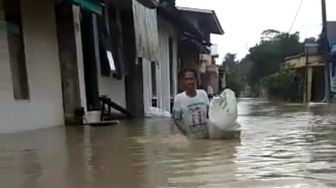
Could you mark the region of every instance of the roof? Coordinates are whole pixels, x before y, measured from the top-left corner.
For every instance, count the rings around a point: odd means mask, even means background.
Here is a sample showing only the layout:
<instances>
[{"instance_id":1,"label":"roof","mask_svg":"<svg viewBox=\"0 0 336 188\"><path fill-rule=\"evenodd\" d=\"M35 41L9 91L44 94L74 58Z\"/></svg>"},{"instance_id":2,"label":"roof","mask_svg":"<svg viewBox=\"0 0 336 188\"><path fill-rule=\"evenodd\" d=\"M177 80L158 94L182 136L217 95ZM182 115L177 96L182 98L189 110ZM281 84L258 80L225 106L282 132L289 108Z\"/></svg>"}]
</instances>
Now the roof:
<instances>
[{"instance_id":1,"label":"roof","mask_svg":"<svg viewBox=\"0 0 336 188\"><path fill-rule=\"evenodd\" d=\"M286 61L299 58L303 56L305 56L305 54L304 53L300 53L295 55L285 57L284 60L285 61Z\"/></svg>"},{"instance_id":2,"label":"roof","mask_svg":"<svg viewBox=\"0 0 336 188\"><path fill-rule=\"evenodd\" d=\"M149 8L157 8L159 4L159 0L138 0L138 2L139 2L145 6Z\"/></svg>"},{"instance_id":3,"label":"roof","mask_svg":"<svg viewBox=\"0 0 336 188\"><path fill-rule=\"evenodd\" d=\"M223 30L221 25L216 14L214 10L202 9L193 8L183 7L177 7L177 8L181 14L185 17L194 18L196 17L201 23L205 23L208 24L204 28L208 29L209 32L215 34L220 34L220 35L224 34L224 30Z\"/></svg>"},{"instance_id":4,"label":"roof","mask_svg":"<svg viewBox=\"0 0 336 188\"><path fill-rule=\"evenodd\" d=\"M328 36L328 40L331 47L333 45L336 44L336 21L331 21L327 22L327 28Z\"/></svg>"},{"instance_id":5,"label":"roof","mask_svg":"<svg viewBox=\"0 0 336 188\"><path fill-rule=\"evenodd\" d=\"M211 44L208 44L207 39L204 35L201 30L189 21L188 19L181 15L181 12L175 7L177 6L170 6L169 4L165 3L160 3L159 7L158 8L158 15L159 15L171 22L182 34L185 38L192 39L196 41L201 45L205 45L209 46Z\"/></svg>"}]
</instances>

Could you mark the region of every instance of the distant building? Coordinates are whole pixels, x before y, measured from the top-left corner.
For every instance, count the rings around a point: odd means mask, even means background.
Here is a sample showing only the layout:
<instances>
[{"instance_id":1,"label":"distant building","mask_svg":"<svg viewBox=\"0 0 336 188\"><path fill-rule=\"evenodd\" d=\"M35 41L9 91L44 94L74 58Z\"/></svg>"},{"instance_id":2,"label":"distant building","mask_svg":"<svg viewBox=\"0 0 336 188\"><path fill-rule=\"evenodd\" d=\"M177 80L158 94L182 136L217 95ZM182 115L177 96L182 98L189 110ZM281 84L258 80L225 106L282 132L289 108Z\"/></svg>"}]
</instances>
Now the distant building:
<instances>
[{"instance_id":1,"label":"distant building","mask_svg":"<svg viewBox=\"0 0 336 188\"><path fill-rule=\"evenodd\" d=\"M292 92L296 93L296 96L291 97L302 100L304 102L309 102L313 101L318 102L322 101L324 96L324 64L321 56L318 49L319 47L317 43L305 43L305 53L300 54L292 56L285 58L285 67L295 71L296 75L294 80L296 88L292 88Z\"/></svg>"},{"instance_id":2,"label":"distant building","mask_svg":"<svg viewBox=\"0 0 336 188\"><path fill-rule=\"evenodd\" d=\"M327 23L327 32L330 51L331 60L330 69L330 84L331 94L335 96L336 94L336 21L330 21L328 22Z\"/></svg>"},{"instance_id":3,"label":"distant building","mask_svg":"<svg viewBox=\"0 0 336 188\"><path fill-rule=\"evenodd\" d=\"M204 55L209 58L204 62L202 62L202 66L204 67L204 72L201 72L201 88L205 90L210 95L218 94L219 90L220 92L219 85L219 78L220 80L219 73L219 67L216 63L216 59L217 59L219 55L217 49L217 45L212 44L211 49L210 55L208 54Z\"/></svg>"},{"instance_id":4,"label":"distant building","mask_svg":"<svg viewBox=\"0 0 336 188\"><path fill-rule=\"evenodd\" d=\"M320 53L318 44L310 40L306 40L305 45L305 53L300 54L285 58L285 64L286 68L291 69L296 71L296 80L298 87L298 91L302 100L306 102L315 101L323 101L325 94L325 67L326 63L323 57ZM328 63L330 70L329 74L328 79L330 79L330 91L332 95L336 95L336 36L336 21L328 21L327 24L327 38L329 43L330 55L329 63Z\"/></svg>"}]
</instances>

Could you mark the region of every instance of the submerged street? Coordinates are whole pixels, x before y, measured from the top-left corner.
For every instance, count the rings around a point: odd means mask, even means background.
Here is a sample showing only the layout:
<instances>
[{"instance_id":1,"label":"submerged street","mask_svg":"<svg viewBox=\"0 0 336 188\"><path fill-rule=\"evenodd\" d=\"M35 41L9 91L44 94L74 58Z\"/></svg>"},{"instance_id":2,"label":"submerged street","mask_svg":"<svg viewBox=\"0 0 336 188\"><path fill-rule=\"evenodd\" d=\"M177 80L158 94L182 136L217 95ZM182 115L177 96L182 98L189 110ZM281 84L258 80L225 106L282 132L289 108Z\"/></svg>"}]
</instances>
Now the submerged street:
<instances>
[{"instance_id":1,"label":"submerged street","mask_svg":"<svg viewBox=\"0 0 336 188\"><path fill-rule=\"evenodd\" d=\"M263 100L253 99L239 99L239 122L242 126L241 140L205 140L199 141L187 139L180 134L169 119L149 119L145 121L121 122L119 126L101 127L60 127L7 135L0 135L0 187L7 188L40 188L44 187L83 188L117 187L124 188L179 187L306 187L336 187L336 118L335 114L336 106L321 104L312 104L308 106L299 104L271 103Z\"/></svg>"}]
</instances>

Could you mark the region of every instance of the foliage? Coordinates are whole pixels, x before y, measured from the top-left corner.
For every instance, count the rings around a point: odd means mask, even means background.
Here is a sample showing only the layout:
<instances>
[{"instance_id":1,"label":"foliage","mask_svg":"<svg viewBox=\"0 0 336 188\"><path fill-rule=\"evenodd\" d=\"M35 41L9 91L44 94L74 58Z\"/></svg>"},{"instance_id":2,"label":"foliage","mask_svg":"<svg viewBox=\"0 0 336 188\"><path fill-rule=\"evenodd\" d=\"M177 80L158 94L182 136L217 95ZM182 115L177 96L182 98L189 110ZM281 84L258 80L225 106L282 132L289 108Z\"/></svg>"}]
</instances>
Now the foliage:
<instances>
[{"instance_id":1,"label":"foliage","mask_svg":"<svg viewBox=\"0 0 336 188\"><path fill-rule=\"evenodd\" d=\"M236 54L227 53L225 57L223 63L221 67L221 69L224 69L226 73L226 85L235 92L238 97L245 86L246 80L245 82L245 78L240 69L241 68L240 64L238 60L236 60Z\"/></svg>"},{"instance_id":2,"label":"foliage","mask_svg":"<svg viewBox=\"0 0 336 188\"><path fill-rule=\"evenodd\" d=\"M239 72L245 76L247 76L250 72L253 62L251 60L250 55L245 56L243 59L241 59L238 65L237 66L239 70Z\"/></svg>"},{"instance_id":3,"label":"foliage","mask_svg":"<svg viewBox=\"0 0 336 188\"><path fill-rule=\"evenodd\" d=\"M303 45L300 41L299 33L290 34L288 33L281 33L277 31L273 30L267 30L263 32L260 43L253 47L249 50L250 52L249 57L253 63L252 64L248 77L249 84L253 86L253 85L258 84L260 80L264 77L275 73L280 70L280 65L282 61L285 57L289 56L303 52Z\"/></svg>"},{"instance_id":4,"label":"foliage","mask_svg":"<svg viewBox=\"0 0 336 188\"><path fill-rule=\"evenodd\" d=\"M227 87L228 87L234 91L238 97L239 97L241 93L244 88L245 84L245 80L243 76L237 71L233 69L234 70L229 70L227 73L227 78L226 83Z\"/></svg>"},{"instance_id":5,"label":"foliage","mask_svg":"<svg viewBox=\"0 0 336 188\"><path fill-rule=\"evenodd\" d=\"M234 90L238 95L247 84L249 85L252 91L258 93L260 86L266 89L271 97L282 98L293 96L293 88L299 88L293 85L294 74L287 70L281 68L281 64L284 58L293 55L304 52L304 47L300 40L299 33L295 33L293 34L280 32L272 29L268 29L261 33L261 41L249 50L250 53L240 61L236 60L236 55L230 53L226 54L221 68L224 68L227 76L226 78L227 86Z\"/></svg>"},{"instance_id":6,"label":"foliage","mask_svg":"<svg viewBox=\"0 0 336 188\"><path fill-rule=\"evenodd\" d=\"M279 72L274 73L263 78L261 81L262 86L267 89L268 95L273 98L282 99L286 99L292 96L293 88L296 88L294 80L295 79L295 75L292 71L281 68Z\"/></svg>"}]
</instances>

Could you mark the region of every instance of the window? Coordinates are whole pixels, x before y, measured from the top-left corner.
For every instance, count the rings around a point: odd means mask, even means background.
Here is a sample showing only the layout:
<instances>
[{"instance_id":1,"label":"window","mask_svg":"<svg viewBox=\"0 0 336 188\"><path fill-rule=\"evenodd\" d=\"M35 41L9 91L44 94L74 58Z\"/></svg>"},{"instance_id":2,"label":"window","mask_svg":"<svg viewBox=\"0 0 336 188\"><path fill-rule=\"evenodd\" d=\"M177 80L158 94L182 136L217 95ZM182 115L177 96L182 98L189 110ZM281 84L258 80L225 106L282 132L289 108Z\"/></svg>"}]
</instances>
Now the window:
<instances>
[{"instance_id":1,"label":"window","mask_svg":"<svg viewBox=\"0 0 336 188\"><path fill-rule=\"evenodd\" d=\"M116 67L114 61L113 56L111 51L107 50L107 57L109 62L110 70L112 71L116 71Z\"/></svg>"},{"instance_id":2,"label":"window","mask_svg":"<svg viewBox=\"0 0 336 188\"><path fill-rule=\"evenodd\" d=\"M25 57L23 37L22 24L20 4L19 0L3 0L4 6L5 18L7 31L8 41L9 54L10 58L10 63L12 78L13 86L14 98L18 100L22 100L29 99L29 89L28 84L27 71Z\"/></svg>"}]
</instances>

